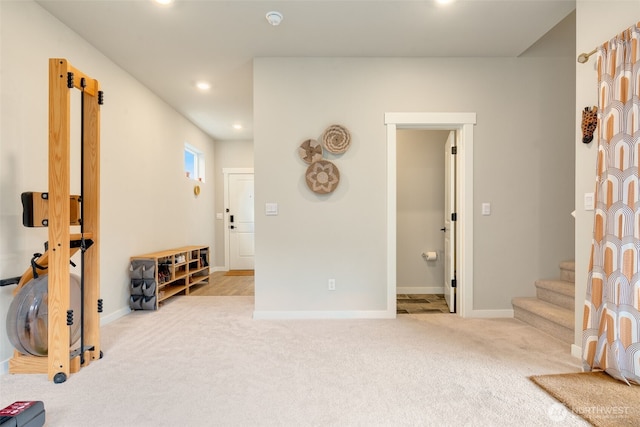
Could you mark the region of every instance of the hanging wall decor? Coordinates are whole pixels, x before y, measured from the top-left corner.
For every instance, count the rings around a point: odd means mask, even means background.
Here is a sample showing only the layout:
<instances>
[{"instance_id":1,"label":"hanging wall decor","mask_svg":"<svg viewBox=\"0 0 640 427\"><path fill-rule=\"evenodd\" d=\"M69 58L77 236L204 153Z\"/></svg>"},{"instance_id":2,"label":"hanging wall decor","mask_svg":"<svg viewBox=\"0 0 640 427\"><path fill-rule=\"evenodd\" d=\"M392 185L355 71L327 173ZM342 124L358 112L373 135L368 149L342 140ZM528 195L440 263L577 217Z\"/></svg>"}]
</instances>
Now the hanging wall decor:
<instances>
[{"instance_id":1,"label":"hanging wall decor","mask_svg":"<svg viewBox=\"0 0 640 427\"><path fill-rule=\"evenodd\" d=\"M305 179L308 187L314 192L320 194L327 194L333 192L338 186L340 179L340 174L336 165L327 160L320 160L311 164L307 169L305 175Z\"/></svg>"},{"instance_id":2,"label":"hanging wall decor","mask_svg":"<svg viewBox=\"0 0 640 427\"><path fill-rule=\"evenodd\" d=\"M348 150L351 140L350 133L346 128L340 125L332 125L325 130L322 138L325 149L334 154L342 154Z\"/></svg>"},{"instance_id":3,"label":"hanging wall decor","mask_svg":"<svg viewBox=\"0 0 640 427\"><path fill-rule=\"evenodd\" d=\"M596 105L592 107L585 107L582 113L582 119L581 126L583 137L582 142L586 144L590 143L593 139L594 133L596 129L597 125L597 115L598 109Z\"/></svg>"},{"instance_id":4,"label":"hanging wall decor","mask_svg":"<svg viewBox=\"0 0 640 427\"><path fill-rule=\"evenodd\" d=\"M318 194L328 194L333 192L338 186L340 179L340 173L338 167L333 163L324 157L325 151L331 154L341 154L347 151L351 142L351 137L349 131L343 126L334 124L325 129L321 137L322 143L314 139L308 139L301 143L298 149L298 154L303 161L309 165L305 173L305 181L310 190Z\"/></svg>"},{"instance_id":5,"label":"hanging wall decor","mask_svg":"<svg viewBox=\"0 0 640 427\"><path fill-rule=\"evenodd\" d=\"M306 139L299 147L298 152L301 158L305 163L310 164L323 158L323 149L321 144L317 140L313 139Z\"/></svg>"}]
</instances>

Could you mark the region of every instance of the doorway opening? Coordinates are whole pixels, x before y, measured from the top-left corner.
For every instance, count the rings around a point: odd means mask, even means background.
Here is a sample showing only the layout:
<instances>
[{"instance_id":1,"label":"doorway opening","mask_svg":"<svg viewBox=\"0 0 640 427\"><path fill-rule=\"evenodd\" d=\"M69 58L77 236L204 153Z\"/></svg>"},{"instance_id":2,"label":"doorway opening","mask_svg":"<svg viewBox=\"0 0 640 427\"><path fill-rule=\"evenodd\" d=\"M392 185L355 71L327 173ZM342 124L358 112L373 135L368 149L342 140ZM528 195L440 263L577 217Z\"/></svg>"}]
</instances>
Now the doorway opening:
<instances>
[{"instance_id":1,"label":"doorway opening","mask_svg":"<svg viewBox=\"0 0 640 427\"><path fill-rule=\"evenodd\" d=\"M455 263L453 267L456 281L456 312L463 317L469 317L473 310L473 127L476 122L476 113L385 113L385 123L387 130L387 275L387 310L390 315L395 316L396 310L397 276L397 129L455 130L457 150L457 166L455 176L457 189L455 197L456 215Z\"/></svg>"},{"instance_id":2,"label":"doorway opening","mask_svg":"<svg viewBox=\"0 0 640 427\"><path fill-rule=\"evenodd\" d=\"M404 129L396 129L397 143L397 184L396 188L397 218L397 313L440 312L456 312L455 275L455 219L451 217L455 212L455 150L456 130Z\"/></svg>"}]
</instances>

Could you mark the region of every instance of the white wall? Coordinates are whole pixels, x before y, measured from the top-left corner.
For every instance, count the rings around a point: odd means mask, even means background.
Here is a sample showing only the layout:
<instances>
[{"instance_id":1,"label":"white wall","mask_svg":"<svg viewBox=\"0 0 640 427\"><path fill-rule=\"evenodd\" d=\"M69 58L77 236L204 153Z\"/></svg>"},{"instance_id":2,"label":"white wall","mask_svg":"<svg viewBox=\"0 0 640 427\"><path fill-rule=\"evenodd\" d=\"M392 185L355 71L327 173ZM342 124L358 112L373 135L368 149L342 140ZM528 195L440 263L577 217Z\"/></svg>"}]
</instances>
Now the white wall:
<instances>
[{"instance_id":1,"label":"white wall","mask_svg":"<svg viewBox=\"0 0 640 427\"><path fill-rule=\"evenodd\" d=\"M200 184L202 191L197 199L193 193L194 182L187 179L183 171L183 145L186 141L204 152L209 166L214 164L213 141L175 111L34 2L1 2L0 6L1 31L0 130L0 277L4 278L21 275L28 266L32 253L43 251L43 245L47 238L47 229L29 229L22 226L20 194L26 191L46 191L48 187L47 163L48 155L48 59L52 57L67 58L73 66L99 81L105 94L101 115L101 294L104 301L103 323L128 312L128 257L142 253L190 244L213 245L214 189L213 181ZM0 289L0 361L6 361L13 351L5 333L5 316L12 299L13 286ZM79 154L74 153L73 192L79 191ZM77 118L72 117L72 132L78 135Z\"/></svg>"},{"instance_id":2,"label":"white wall","mask_svg":"<svg viewBox=\"0 0 640 427\"><path fill-rule=\"evenodd\" d=\"M224 202L224 189L223 168L253 168L253 141L238 141L234 140L232 141L216 141L214 150L215 160L214 172L215 174L215 211L226 216ZM216 237L215 248L215 258L212 263L215 269L222 270L229 265L225 259L225 238L224 221L215 219L215 233Z\"/></svg>"},{"instance_id":3,"label":"white wall","mask_svg":"<svg viewBox=\"0 0 640 427\"><path fill-rule=\"evenodd\" d=\"M478 121L474 133L474 233L474 310L510 309L512 296L534 295L534 279L558 276L558 262L573 258L573 211L574 57L489 58L491 59L433 58L393 59L373 58L259 58L254 61L254 138L256 187L256 309L259 315L301 315L346 311L364 312L386 310L386 134L383 119L385 112L476 112ZM343 124L352 132L352 147L344 154L334 158L343 178L335 193L321 197L307 190L303 177L304 167L295 150L306 138L318 137L327 126L335 123ZM267 217L261 214L265 202L279 202L280 215ZM488 217L479 215L481 202L492 202L493 214ZM327 292L328 278L336 278L337 291Z\"/></svg>"},{"instance_id":4,"label":"white wall","mask_svg":"<svg viewBox=\"0 0 640 427\"><path fill-rule=\"evenodd\" d=\"M396 284L398 293L442 293L444 278L444 234L440 229L444 226L445 178L445 164L444 147L450 131L399 129L397 133L397 277ZM439 255L436 261L425 261L421 255L425 251L434 251Z\"/></svg>"},{"instance_id":5,"label":"white wall","mask_svg":"<svg viewBox=\"0 0 640 427\"><path fill-rule=\"evenodd\" d=\"M576 184L575 196L576 216L575 256L576 266L576 320L575 345L582 346L582 326L584 303L586 296L587 276L593 230L593 211L584 211L584 193L595 191L595 180L597 145L597 137L588 145L582 143L581 122L581 112L584 107L597 105L597 75L595 69L595 55L585 64L576 63L576 111L575 120L576 174L575 180ZM576 56L583 52L589 52L637 22L640 18L640 1L616 1L612 0L594 1L578 0L576 10Z\"/></svg>"}]
</instances>

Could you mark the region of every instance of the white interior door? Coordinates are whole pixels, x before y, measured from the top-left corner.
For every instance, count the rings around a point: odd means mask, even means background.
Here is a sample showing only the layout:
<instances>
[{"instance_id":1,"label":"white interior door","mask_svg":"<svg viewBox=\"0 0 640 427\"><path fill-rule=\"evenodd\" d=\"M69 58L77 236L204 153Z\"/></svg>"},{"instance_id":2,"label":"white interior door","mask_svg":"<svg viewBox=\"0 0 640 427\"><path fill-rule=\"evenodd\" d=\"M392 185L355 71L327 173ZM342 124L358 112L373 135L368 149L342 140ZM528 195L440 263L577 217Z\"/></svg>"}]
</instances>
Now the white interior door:
<instances>
[{"instance_id":1,"label":"white interior door","mask_svg":"<svg viewBox=\"0 0 640 427\"><path fill-rule=\"evenodd\" d=\"M444 253L445 257L444 274L444 297L448 305L449 309L452 313L456 311L456 289L453 285L456 278L455 263L455 254L456 222L452 220L452 214L456 212L455 202L456 198L455 195L456 187L455 183L456 171L456 156L452 151L455 144L455 131L451 131L445 144L445 188L444 230Z\"/></svg>"},{"instance_id":2,"label":"white interior door","mask_svg":"<svg viewBox=\"0 0 640 427\"><path fill-rule=\"evenodd\" d=\"M228 181L228 202L227 223L229 230L229 270L249 270L254 269L254 177L253 173L240 173L238 174L229 174Z\"/></svg>"}]
</instances>

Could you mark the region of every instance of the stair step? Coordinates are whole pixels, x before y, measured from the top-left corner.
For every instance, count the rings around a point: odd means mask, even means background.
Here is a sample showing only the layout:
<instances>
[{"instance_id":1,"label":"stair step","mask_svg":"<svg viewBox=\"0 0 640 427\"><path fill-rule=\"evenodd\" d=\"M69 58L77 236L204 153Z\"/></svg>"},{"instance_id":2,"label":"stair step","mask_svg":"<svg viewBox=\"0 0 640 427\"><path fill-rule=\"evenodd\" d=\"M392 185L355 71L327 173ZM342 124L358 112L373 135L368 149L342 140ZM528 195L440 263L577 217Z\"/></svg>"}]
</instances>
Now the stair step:
<instances>
[{"instance_id":1,"label":"stair step","mask_svg":"<svg viewBox=\"0 0 640 427\"><path fill-rule=\"evenodd\" d=\"M535 327L565 342L570 344L574 342L574 315L573 311L538 299L534 297L517 297L512 299L512 303L514 310L514 318L518 319Z\"/></svg>"},{"instance_id":2,"label":"stair step","mask_svg":"<svg viewBox=\"0 0 640 427\"><path fill-rule=\"evenodd\" d=\"M564 280L548 279L542 279L535 282L537 298L543 301L565 308L574 312L575 308L575 284Z\"/></svg>"},{"instance_id":3,"label":"stair step","mask_svg":"<svg viewBox=\"0 0 640 427\"><path fill-rule=\"evenodd\" d=\"M564 261L559 264L561 280L567 281L575 284L575 263L572 259L567 261Z\"/></svg>"}]
</instances>

